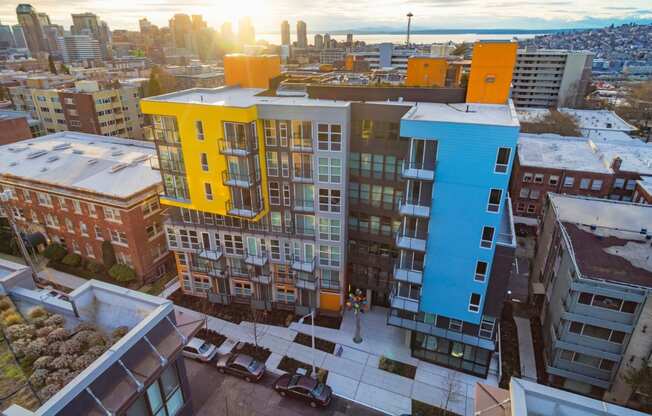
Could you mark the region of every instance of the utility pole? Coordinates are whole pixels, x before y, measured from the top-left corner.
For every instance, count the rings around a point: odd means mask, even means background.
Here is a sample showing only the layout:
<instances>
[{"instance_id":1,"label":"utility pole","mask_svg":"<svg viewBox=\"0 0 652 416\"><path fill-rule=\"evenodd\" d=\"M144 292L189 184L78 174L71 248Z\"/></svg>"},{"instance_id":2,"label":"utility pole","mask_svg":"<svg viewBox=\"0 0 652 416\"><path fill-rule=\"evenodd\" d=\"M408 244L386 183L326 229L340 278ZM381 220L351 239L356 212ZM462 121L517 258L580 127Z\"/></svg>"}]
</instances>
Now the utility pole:
<instances>
[{"instance_id":1,"label":"utility pole","mask_svg":"<svg viewBox=\"0 0 652 416\"><path fill-rule=\"evenodd\" d=\"M409 48L410 42L410 35L411 23L411 19L413 16L414 15L410 12L406 15L408 18L407 35L407 39L406 44Z\"/></svg>"}]
</instances>

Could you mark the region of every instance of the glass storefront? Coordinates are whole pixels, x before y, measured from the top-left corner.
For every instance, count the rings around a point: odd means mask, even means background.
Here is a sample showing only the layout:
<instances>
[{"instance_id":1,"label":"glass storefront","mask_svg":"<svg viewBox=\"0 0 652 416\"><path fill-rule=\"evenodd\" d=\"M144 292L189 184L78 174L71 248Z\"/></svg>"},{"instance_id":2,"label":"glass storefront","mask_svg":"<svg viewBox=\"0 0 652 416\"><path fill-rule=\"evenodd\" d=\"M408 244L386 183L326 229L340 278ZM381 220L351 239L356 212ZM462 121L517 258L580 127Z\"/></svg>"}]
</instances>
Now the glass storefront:
<instances>
[{"instance_id":1,"label":"glass storefront","mask_svg":"<svg viewBox=\"0 0 652 416\"><path fill-rule=\"evenodd\" d=\"M411 343L412 355L417 358L474 375L485 378L487 374L491 357L491 351L485 349L435 336L412 331L411 334Z\"/></svg>"}]
</instances>

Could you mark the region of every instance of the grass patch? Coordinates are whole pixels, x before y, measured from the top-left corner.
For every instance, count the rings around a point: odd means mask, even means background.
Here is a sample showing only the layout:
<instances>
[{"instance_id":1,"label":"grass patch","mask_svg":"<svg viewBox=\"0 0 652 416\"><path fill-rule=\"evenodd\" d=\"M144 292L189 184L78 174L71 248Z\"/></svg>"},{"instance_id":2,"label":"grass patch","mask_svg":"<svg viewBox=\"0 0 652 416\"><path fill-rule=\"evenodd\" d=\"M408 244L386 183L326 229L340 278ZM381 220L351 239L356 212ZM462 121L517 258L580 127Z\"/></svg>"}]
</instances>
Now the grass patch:
<instances>
[{"instance_id":1,"label":"grass patch","mask_svg":"<svg viewBox=\"0 0 652 416\"><path fill-rule=\"evenodd\" d=\"M227 337L213 330L208 329L204 328L200 328L196 336L214 345L219 348L223 344Z\"/></svg>"},{"instance_id":2,"label":"grass patch","mask_svg":"<svg viewBox=\"0 0 652 416\"><path fill-rule=\"evenodd\" d=\"M277 368L291 374L296 374L298 369L302 369L305 370L305 374L309 376L312 374L312 365L297 360L287 356L284 356L281 360ZM321 383L326 383L328 375L328 371L320 368L316 368L317 374L317 378Z\"/></svg>"},{"instance_id":3,"label":"grass patch","mask_svg":"<svg viewBox=\"0 0 652 416\"><path fill-rule=\"evenodd\" d=\"M157 280L151 283L145 285L140 288L139 291L152 295L156 296L160 294L165 288L168 283L176 278L177 278L176 272L169 272Z\"/></svg>"},{"instance_id":4,"label":"grass patch","mask_svg":"<svg viewBox=\"0 0 652 416\"><path fill-rule=\"evenodd\" d=\"M258 347L250 343L245 343L239 342L234 348L232 352L242 353L250 356L260 362L265 363L271 354L271 352L269 349L258 346Z\"/></svg>"},{"instance_id":5,"label":"grass patch","mask_svg":"<svg viewBox=\"0 0 652 416\"><path fill-rule=\"evenodd\" d=\"M332 342L316 337L315 338L315 348L322 351L332 354L334 354L336 344ZM298 332L293 342L300 344L305 346L312 347L312 336Z\"/></svg>"},{"instance_id":6,"label":"grass patch","mask_svg":"<svg viewBox=\"0 0 652 416\"><path fill-rule=\"evenodd\" d=\"M430 405L426 403L412 399L412 416L461 416L456 413L449 410L445 410L436 406Z\"/></svg>"},{"instance_id":7,"label":"grass patch","mask_svg":"<svg viewBox=\"0 0 652 416\"><path fill-rule=\"evenodd\" d=\"M384 356L381 356L378 368L385 371L402 376L407 378L414 379L416 374L416 367L399 361L393 360Z\"/></svg>"}]
</instances>

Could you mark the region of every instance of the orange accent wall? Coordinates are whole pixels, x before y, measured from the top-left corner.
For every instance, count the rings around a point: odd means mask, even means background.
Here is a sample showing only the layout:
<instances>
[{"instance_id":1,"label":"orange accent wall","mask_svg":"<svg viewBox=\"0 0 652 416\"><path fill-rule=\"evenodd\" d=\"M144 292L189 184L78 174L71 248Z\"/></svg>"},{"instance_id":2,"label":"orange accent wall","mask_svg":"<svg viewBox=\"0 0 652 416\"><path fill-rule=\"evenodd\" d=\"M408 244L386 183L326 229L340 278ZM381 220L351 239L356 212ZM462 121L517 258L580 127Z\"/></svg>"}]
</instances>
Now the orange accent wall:
<instances>
[{"instance_id":1,"label":"orange accent wall","mask_svg":"<svg viewBox=\"0 0 652 416\"><path fill-rule=\"evenodd\" d=\"M424 87L437 86L441 87L445 86L448 65L445 58L437 57L410 57L408 60L406 85L412 87Z\"/></svg>"},{"instance_id":2,"label":"orange accent wall","mask_svg":"<svg viewBox=\"0 0 652 416\"><path fill-rule=\"evenodd\" d=\"M341 295L337 293L321 292L320 295L320 300L319 309L339 312L341 309Z\"/></svg>"},{"instance_id":3,"label":"orange accent wall","mask_svg":"<svg viewBox=\"0 0 652 416\"><path fill-rule=\"evenodd\" d=\"M502 104L506 103L509 97L510 89L517 52L517 42L476 42L474 46L467 91L467 102L472 103Z\"/></svg>"},{"instance_id":4,"label":"orange accent wall","mask_svg":"<svg viewBox=\"0 0 652 416\"><path fill-rule=\"evenodd\" d=\"M229 54L224 57L224 72L226 86L239 85L244 88L268 88L270 79L280 75L281 71L280 64L280 57L277 55L259 55L253 56L241 54Z\"/></svg>"}]
</instances>

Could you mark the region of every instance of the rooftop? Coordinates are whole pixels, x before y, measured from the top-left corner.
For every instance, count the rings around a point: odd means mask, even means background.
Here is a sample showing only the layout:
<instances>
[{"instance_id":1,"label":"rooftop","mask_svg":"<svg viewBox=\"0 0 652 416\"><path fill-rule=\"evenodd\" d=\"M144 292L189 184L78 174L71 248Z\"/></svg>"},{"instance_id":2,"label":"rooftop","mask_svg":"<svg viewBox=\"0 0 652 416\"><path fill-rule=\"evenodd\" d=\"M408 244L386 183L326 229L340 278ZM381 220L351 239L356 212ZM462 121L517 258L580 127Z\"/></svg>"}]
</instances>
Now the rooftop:
<instances>
[{"instance_id":1,"label":"rooftop","mask_svg":"<svg viewBox=\"0 0 652 416\"><path fill-rule=\"evenodd\" d=\"M494 104L486 104L464 103L453 104L435 103L404 103L413 105L413 108L403 116L402 120L423 121L431 121L452 123L475 124L506 126L520 126L516 114L511 101L506 105Z\"/></svg>"},{"instance_id":2,"label":"rooftop","mask_svg":"<svg viewBox=\"0 0 652 416\"><path fill-rule=\"evenodd\" d=\"M652 248L650 244L652 235L652 206L593 198L553 194L549 194L557 219L562 226L564 234L569 243L571 252L581 274L586 278L592 278L652 288Z\"/></svg>"},{"instance_id":3,"label":"rooftop","mask_svg":"<svg viewBox=\"0 0 652 416\"><path fill-rule=\"evenodd\" d=\"M646 177L642 177L642 179L638 181L639 186L646 192L650 195L652 195L652 177L648 176Z\"/></svg>"},{"instance_id":4,"label":"rooftop","mask_svg":"<svg viewBox=\"0 0 652 416\"><path fill-rule=\"evenodd\" d=\"M0 147L0 175L6 177L15 177L45 184L95 193L117 198L125 198L161 183L160 173L150 167L149 159L156 156L153 144L140 141L74 132L60 132Z\"/></svg>"},{"instance_id":5,"label":"rooftop","mask_svg":"<svg viewBox=\"0 0 652 416\"><path fill-rule=\"evenodd\" d=\"M0 121L14 119L25 118L30 125L37 124L41 122L31 117L31 116L28 112L0 109Z\"/></svg>"},{"instance_id":6,"label":"rooftop","mask_svg":"<svg viewBox=\"0 0 652 416\"><path fill-rule=\"evenodd\" d=\"M652 143L646 143L636 139L626 138L601 138L593 137L591 140L598 148L600 152L606 160L610 161L617 157L622 159L620 170L630 172L636 172L642 175L652 175Z\"/></svg>"},{"instance_id":7,"label":"rooftop","mask_svg":"<svg viewBox=\"0 0 652 416\"><path fill-rule=\"evenodd\" d=\"M519 137L517 154L521 165L592 172L609 174L611 170L604 162L591 142L585 138L560 136L555 134L527 134L523 133Z\"/></svg>"},{"instance_id":8,"label":"rooftop","mask_svg":"<svg viewBox=\"0 0 652 416\"><path fill-rule=\"evenodd\" d=\"M630 132L637 129L625 121L614 112L610 110L584 110L565 108L560 108L559 111L573 117L576 121L583 135L587 135L589 131L594 130L607 131ZM518 117L521 122L536 122L550 113L548 109L531 108L533 109L518 109Z\"/></svg>"},{"instance_id":9,"label":"rooftop","mask_svg":"<svg viewBox=\"0 0 652 416\"><path fill-rule=\"evenodd\" d=\"M143 101L163 102L193 104L210 105L241 108L247 108L256 105L263 104L286 105L301 105L337 107L346 107L349 103L345 101L315 99L311 99L304 96L268 96L258 95L265 91L264 89L254 88L226 87L219 87L215 88L195 88L144 99Z\"/></svg>"}]
</instances>

